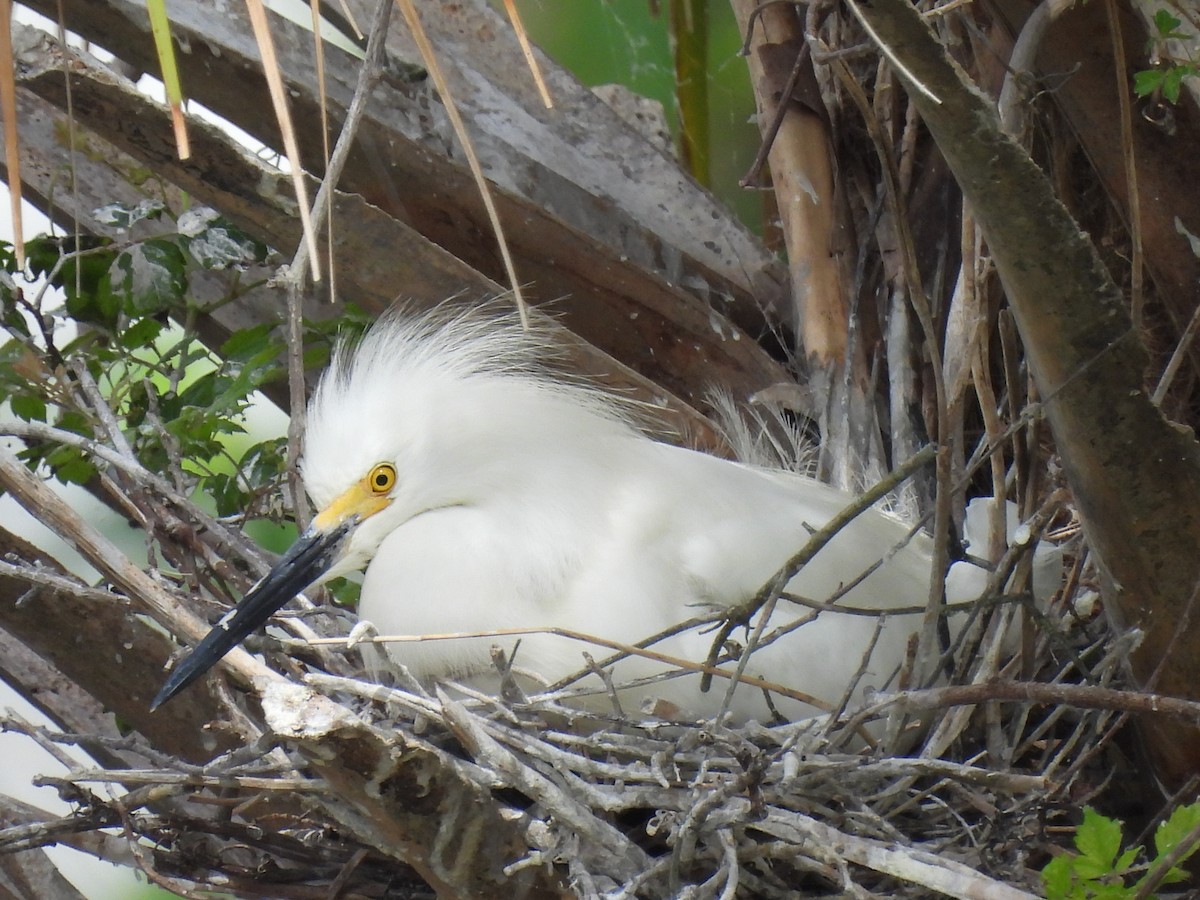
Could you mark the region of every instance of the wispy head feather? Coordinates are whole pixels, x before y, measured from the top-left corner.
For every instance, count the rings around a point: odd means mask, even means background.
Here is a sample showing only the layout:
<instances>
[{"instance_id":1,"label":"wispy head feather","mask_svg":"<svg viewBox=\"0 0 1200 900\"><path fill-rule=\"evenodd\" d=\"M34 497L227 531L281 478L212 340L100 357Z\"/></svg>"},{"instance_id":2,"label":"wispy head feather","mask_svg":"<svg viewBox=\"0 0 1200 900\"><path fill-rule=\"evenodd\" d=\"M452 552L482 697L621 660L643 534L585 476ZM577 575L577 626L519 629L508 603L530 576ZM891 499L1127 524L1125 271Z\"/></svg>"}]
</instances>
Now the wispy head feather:
<instances>
[{"instance_id":1,"label":"wispy head feather","mask_svg":"<svg viewBox=\"0 0 1200 900\"><path fill-rule=\"evenodd\" d=\"M550 429L579 432L580 438L598 431L633 433L632 416L626 403L553 365L564 354L548 323L523 328L516 314L496 302L472 307L448 302L430 311L390 310L358 340L341 341L309 404L304 473L310 491L323 492L336 459L340 470L353 472L395 453L403 444L419 444L435 433L440 440L497 441L524 432L546 439Z\"/></svg>"}]
</instances>

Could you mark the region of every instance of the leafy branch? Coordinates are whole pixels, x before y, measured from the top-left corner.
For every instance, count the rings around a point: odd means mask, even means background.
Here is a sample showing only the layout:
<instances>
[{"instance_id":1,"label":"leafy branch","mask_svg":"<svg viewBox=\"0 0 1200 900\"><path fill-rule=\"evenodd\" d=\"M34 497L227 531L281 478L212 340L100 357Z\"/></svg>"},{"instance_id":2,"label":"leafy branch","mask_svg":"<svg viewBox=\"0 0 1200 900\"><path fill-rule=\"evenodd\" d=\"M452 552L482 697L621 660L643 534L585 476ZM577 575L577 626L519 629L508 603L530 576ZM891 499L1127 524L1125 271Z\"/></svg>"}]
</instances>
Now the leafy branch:
<instances>
[{"instance_id":1,"label":"leafy branch","mask_svg":"<svg viewBox=\"0 0 1200 900\"><path fill-rule=\"evenodd\" d=\"M1200 847L1200 803L1177 807L1168 818L1159 825L1154 834L1154 856L1145 864L1137 861L1149 855L1142 846L1121 850L1123 839L1121 823L1085 806L1083 819L1074 836L1075 852L1067 852L1051 860L1043 869L1042 876L1048 900L1132 900L1154 896L1150 892L1160 884L1172 884L1184 881L1190 876L1179 865Z\"/></svg>"}]
</instances>

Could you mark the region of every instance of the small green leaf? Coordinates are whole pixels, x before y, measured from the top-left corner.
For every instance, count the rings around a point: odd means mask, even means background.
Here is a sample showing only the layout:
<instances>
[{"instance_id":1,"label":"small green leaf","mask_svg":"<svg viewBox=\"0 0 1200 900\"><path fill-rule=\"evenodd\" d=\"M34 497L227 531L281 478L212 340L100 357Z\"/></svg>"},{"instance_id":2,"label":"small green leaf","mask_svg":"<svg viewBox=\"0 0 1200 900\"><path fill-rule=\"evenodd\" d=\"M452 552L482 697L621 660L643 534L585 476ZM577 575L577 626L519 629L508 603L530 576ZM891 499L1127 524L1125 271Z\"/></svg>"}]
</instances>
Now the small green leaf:
<instances>
[{"instance_id":1,"label":"small green leaf","mask_svg":"<svg viewBox=\"0 0 1200 900\"><path fill-rule=\"evenodd\" d=\"M1180 95L1183 78L1189 74L1187 68L1182 66L1174 66L1165 73L1162 82L1162 92L1164 99L1173 104L1178 102Z\"/></svg>"},{"instance_id":2,"label":"small green leaf","mask_svg":"<svg viewBox=\"0 0 1200 900\"><path fill-rule=\"evenodd\" d=\"M1128 849L1118 857L1113 866L1113 871L1117 873L1124 873L1128 871L1138 856L1141 850L1140 846Z\"/></svg>"},{"instance_id":3,"label":"small green leaf","mask_svg":"<svg viewBox=\"0 0 1200 900\"><path fill-rule=\"evenodd\" d=\"M65 237L56 242L64 252L61 266L51 281L53 285L62 289L66 296L67 311L73 317L111 329L116 323L117 305L111 291L110 272L116 253L105 248L105 243L89 238L79 241L80 249L88 251L82 255L69 255L74 252L76 241L71 237Z\"/></svg>"},{"instance_id":4,"label":"small green leaf","mask_svg":"<svg viewBox=\"0 0 1200 900\"><path fill-rule=\"evenodd\" d=\"M1139 96L1149 96L1159 89L1162 84L1165 74L1164 70L1155 68L1136 72L1134 76L1134 91Z\"/></svg>"},{"instance_id":5,"label":"small green leaf","mask_svg":"<svg viewBox=\"0 0 1200 900\"><path fill-rule=\"evenodd\" d=\"M133 246L117 259L116 268L120 274L112 280L120 286L129 315L145 315L165 311L180 302L187 290L186 259L176 243L163 239L153 239Z\"/></svg>"},{"instance_id":6,"label":"small green leaf","mask_svg":"<svg viewBox=\"0 0 1200 900\"><path fill-rule=\"evenodd\" d=\"M1122 836L1120 822L1100 814L1090 807L1084 807L1084 818L1075 835L1075 844L1083 859L1093 862L1100 868L1102 873L1113 871L1113 863L1120 851Z\"/></svg>"},{"instance_id":7,"label":"small green leaf","mask_svg":"<svg viewBox=\"0 0 1200 900\"><path fill-rule=\"evenodd\" d=\"M245 363L255 356L273 346L271 339L272 325L264 323L253 327L239 330L233 333L222 345L220 349L220 355L226 359Z\"/></svg>"},{"instance_id":8,"label":"small green leaf","mask_svg":"<svg viewBox=\"0 0 1200 900\"><path fill-rule=\"evenodd\" d=\"M1182 23L1179 19L1175 18L1168 10L1160 8L1155 14L1154 19L1154 24L1160 40L1185 37L1177 31Z\"/></svg>"},{"instance_id":9,"label":"small green leaf","mask_svg":"<svg viewBox=\"0 0 1200 900\"><path fill-rule=\"evenodd\" d=\"M165 205L161 201L146 199L133 206L127 204L117 203L108 204L93 211L92 216L101 224L108 225L123 231L128 230L142 220L159 218L165 209Z\"/></svg>"},{"instance_id":10,"label":"small green leaf","mask_svg":"<svg viewBox=\"0 0 1200 900\"><path fill-rule=\"evenodd\" d=\"M1074 859L1073 871L1077 877L1091 881L1098 881L1106 876L1111 874L1113 870L1111 862L1084 855L1080 855Z\"/></svg>"},{"instance_id":11,"label":"small green leaf","mask_svg":"<svg viewBox=\"0 0 1200 900\"><path fill-rule=\"evenodd\" d=\"M65 483L86 484L96 473L95 467L75 447L59 446L46 455L45 460L52 470L56 478Z\"/></svg>"},{"instance_id":12,"label":"small green leaf","mask_svg":"<svg viewBox=\"0 0 1200 900\"><path fill-rule=\"evenodd\" d=\"M344 578L334 579L327 584L336 605L353 610L357 608L360 600L361 588L361 583Z\"/></svg>"},{"instance_id":13,"label":"small green leaf","mask_svg":"<svg viewBox=\"0 0 1200 900\"><path fill-rule=\"evenodd\" d=\"M1068 900L1074 881L1073 867L1074 857L1070 854L1064 854L1051 859L1043 869L1041 875L1043 884L1048 900Z\"/></svg>"},{"instance_id":14,"label":"small green leaf","mask_svg":"<svg viewBox=\"0 0 1200 900\"><path fill-rule=\"evenodd\" d=\"M138 349L150 346L156 339L162 331L164 327L163 323L154 318L146 317L137 320L120 332L118 339L121 345L129 349Z\"/></svg>"},{"instance_id":15,"label":"small green leaf","mask_svg":"<svg viewBox=\"0 0 1200 900\"><path fill-rule=\"evenodd\" d=\"M1160 824L1156 830L1154 838L1156 853L1160 857L1174 850L1183 838L1200 826L1200 802L1177 807L1172 813L1169 818Z\"/></svg>"},{"instance_id":16,"label":"small green leaf","mask_svg":"<svg viewBox=\"0 0 1200 900\"><path fill-rule=\"evenodd\" d=\"M180 215L177 224L182 242L192 257L202 266L209 269L223 269L265 262L270 252L268 247L250 236L209 207L196 207Z\"/></svg>"},{"instance_id":17,"label":"small green leaf","mask_svg":"<svg viewBox=\"0 0 1200 900\"><path fill-rule=\"evenodd\" d=\"M26 242L25 246L27 267L31 274L38 276L47 276L61 257L61 247L59 239L47 236L38 236Z\"/></svg>"},{"instance_id":18,"label":"small green leaf","mask_svg":"<svg viewBox=\"0 0 1200 900\"><path fill-rule=\"evenodd\" d=\"M20 418L27 421L46 422L47 408L43 399L34 395L26 394L17 394L10 397L10 405L12 412Z\"/></svg>"},{"instance_id":19,"label":"small green leaf","mask_svg":"<svg viewBox=\"0 0 1200 900\"><path fill-rule=\"evenodd\" d=\"M214 499L217 515L222 516L232 515L243 510L247 501L247 496L241 489L235 476L227 473L216 473L205 480L205 487Z\"/></svg>"}]
</instances>

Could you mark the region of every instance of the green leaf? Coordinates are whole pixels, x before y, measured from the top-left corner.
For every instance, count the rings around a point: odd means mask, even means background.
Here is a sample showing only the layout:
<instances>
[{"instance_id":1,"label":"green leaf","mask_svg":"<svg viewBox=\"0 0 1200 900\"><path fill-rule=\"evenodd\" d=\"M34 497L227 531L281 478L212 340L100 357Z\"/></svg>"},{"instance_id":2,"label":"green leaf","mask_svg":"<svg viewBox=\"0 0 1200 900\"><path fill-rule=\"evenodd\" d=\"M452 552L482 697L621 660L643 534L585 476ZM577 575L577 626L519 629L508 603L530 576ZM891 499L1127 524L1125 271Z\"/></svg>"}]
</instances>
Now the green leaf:
<instances>
[{"instance_id":1,"label":"green leaf","mask_svg":"<svg viewBox=\"0 0 1200 900\"><path fill-rule=\"evenodd\" d=\"M1162 94L1167 101L1174 104L1179 100L1183 78L1189 74L1188 69L1182 66L1175 66L1167 70L1162 81Z\"/></svg>"},{"instance_id":2,"label":"green leaf","mask_svg":"<svg viewBox=\"0 0 1200 900\"><path fill-rule=\"evenodd\" d=\"M109 279L105 276L98 282L79 291L67 287L65 307L71 317L80 321L92 323L110 331L116 327L119 316L120 302L113 293Z\"/></svg>"},{"instance_id":3,"label":"green leaf","mask_svg":"<svg viewBox=\"0 0 1200 900\"><path fill-rule=\"evenodd\" d=\"M62 255L60 240L49 236L38 236L25 243L27 267L31 274L38 276L47 276Z\"/></svg>"},{"instance_id":4,"label":"green leaf","mask_svg":"<svg viewBox=\"0 0 1200 900\"><path fill-rule=\"evenodd\" d=\"M60 446L55 448L45 456L45 461L51 468L55 476L64 483L86 484L96 473L95 466L78 450L72 447Z\"/></svg>"},{"instance_id":5,"label":"green leaf","mask_svg":"<svg viewBox=\"0 0 1200 900\"><path fill-rule=\"evenodd\" d=\"M1187 835L1200 826L1200 802L1177 807L1172 813L1169 818L1160 824L1156 830L1154 838L1156 854L1160 857L1174 850ZM1188 855L1195 853L1195 847Z\"/></svg>"},{"instance_id":6,"label":"green leaf","mask_svg":"<svg viewBox=\"0 0 1200 900\"><path fill-rule=\"evenodd\" d=\"M93 432L90 421L81 413L74 411L61 410L56 423L58 428L89 438L93 437Z\"/></svg>"},{"instance_id":7,"label":"green leaf","mask_svg":"<svg viewBox=\"0 0 1200 900\"><path fill-rule=\"evenodd\" d=\"M1121 825L1118 821L1101 815L1092 808L1084 806L1084 819L1077 830L1074 842L1081 855L1081 861L1086 860L1095 865L1099 874L1105 874L1113 871L1113 864L1119 852L1122 838Z\"/></svg>"},{"instance_id":8,"label":"green leaf","mask_svg":"<svg viewBox=\"0 0 1200 900\"><path fill-rule=\"evenodd\" d=\"M279 344L271 340L272 325L264 323L253 327L239 330L233 333L221 346L220 353L223 358L244 363L266 350L280 348Z\"/></svg>"},{"instance_id":9,"label":"green leaf","mask_svg":"<svg viewBox=\"0 0 1200 900\"><path fill-rule=\"evenodd\" d=\"M17 306L13 291L6 285L0 284L0 325L12 334L28 338L30 334L29 326L24 314Z\"/></svg>"},{"instance_id":10,"label":"green leaf","mask_svg":"<svg viewBox=\"0 0 1200 900\"><path fill-rule=\"evenodd\" d=\"M1149 96L1159 89L1162 84L1165 74L1164 70L1155 68L1136 72L1134 76L1134 91L1139 96Z\"/></svg>"},{"instance_id":11,"label":"green leaf","mask_svg":"<svg viewBox=\"0 0 1200 900\"><path fill-rule=\"evenodd\" d=\"M1140 853L1141 847L1134 847L1128 849L1118 857L1114 864L1113 869L1116 873L1123 873L1127 872Z\"/></svg>"},{"instance_id":12,"label":"green leaf","mask_svg":"<svg viewBox=\"0 0 1200 900\"><path fill-rule=\"evenodd\" d=\"M88 238L79 242L80 249L89 251L82 255L70 255L75 249L75 240L70 236L57 241L63 253L61 266L50 282L65 291L67 311L72 317L110 329L116 325L118 305L111 289L110 271L116 257L114 251L106 249L107 243Z\"/></svg>"},{"instance_id":13,"label":"green leaf","mask_svg":"<svg viewBox=\"0 0 1200 900\"><path fill-rule=\"evenodd\" d=\"M228 516L242 511L247 503L247 496L241 488L235 475L226 473L216 473L205 480L204 486L214 499L217 515L222 516Z\"/></svg>"},{"instance_id":14,"label":"green leaf","mask_svg":"<svg viewBox=\"0 0 1200 900\"><path fill-rule=\"evenodd\" d=\"M358 607L361 591L361 584L343 577L334 579L326 584L336 605L353 610Z\"/></svg>"},{"instance_id":15,"label":"green leaf","mask_svg":"<svg viewBox=\"0 0 1200 900\"><path fill-rule=\"evenodd\" d=\"M209 269L223 269L265 262L269 255L269 247L251 237L227 219L208 207L196 207L180 215L177 224L182 242L192 257L202 266Z\"/></svg>"},{"instance_id":16,"label":"green leaf","mask_svg":"<svg viewBox=\"0 0 1200 900\"><path fill-rule=\"evenodd\" d=\"M1177 31L1182 23L1179 19L1175 18L1168 10L1160 8L1155 14L1154 19L1154 24L1160 40L1185 37Z\"/></svg>"},{"instance_id":17,"label":"green leaf","mask_svg":"<svg viewBox=\"0 0 1200 900\"><path fill-rule=\"evenodd\" d=\"M164 328L163 323L151 317L146 317L137 320L120 332L117 339L121 345L129 349L139 349L152 345Z\"/></svg>"},{"instance_id":18,"label":"green leaf","mask_svg":"<svg viewBox=\"0 0 1200 900\"><path fill-rule=\"evenodd\" d=\"M1074 857L1070 854L1063 854L1052 859L1046 864L1041 873L1042 880L1047 900L1068 900L1074 881L1073 865Z\"/></svg>"},{"instance_id":19,"label":"green leaf","mask_svg":"<svg viewBox=\"0 0 1200 900\"><path fill-rule=\"evenodd\" d=\"M1075 858L1073 870L1079 878L1091 881L1098 881L1112 873L1111 861L1107 862L1088 856L1081 855Z\"/></svg>"},{"instance_id":20,"label":"green leaf","mask_svg":"<svg viewBox=\"0 0 1200 900\"><path fill-rule=\"evenodd\" d=\"M277 553L283 553L292 545L298 536L298 531L291 521L280 524L261 519L246 522L245 531L248 536L263 548Z\"/></svg>"},{"instance_id":21,"label":"green leaf","mask_svg":"<svg viewBox=\"0 0 1200 900\"><path fill-rule=\"evenodd\" d=\"M146 315L166 311L180 302L187 290L186 259L176 243L163 239L153 239L133 246L119 257L116 264L121 276L114 279L122 291L127 311L130 315Z\"/></svg>"},{"instance_id":22,"label":"green leaf","mask_svg":"<svg viewBox=\"0 0 1200 900\"><path fill-rule=\"evenodd\" d=\"M266 246L252 240L234 228L214 226L208 229L199 236L191 239L187 245L189 253L204 268L216 270L248 265L263 261L267 255Z\"/></svg>"},{"instance_id":23,"label":"green leaf","mask_svg":"<svg viewBox=\"0 0 1200 900\"><path fill-rule=\"evenodd\" d=\"M23 420L29 421L46 422L47 408L43 399L32 394L15 394L10 399L10 406L13 413Z\"/></svg>"},{"instance_id":24,"label":"green leaf","mask_svg":"<svg viewBox=\"0 0 1200 900\"><path fill-rule=\"evenodd\" d=\"M133 206L127 204L117 203L108 204L93 211L92 215L101 224L108 225L123 231L128 230L142 220L159 218L165 209L165 205L159 200L146 199Z\"/></svg>"}]
</instances>

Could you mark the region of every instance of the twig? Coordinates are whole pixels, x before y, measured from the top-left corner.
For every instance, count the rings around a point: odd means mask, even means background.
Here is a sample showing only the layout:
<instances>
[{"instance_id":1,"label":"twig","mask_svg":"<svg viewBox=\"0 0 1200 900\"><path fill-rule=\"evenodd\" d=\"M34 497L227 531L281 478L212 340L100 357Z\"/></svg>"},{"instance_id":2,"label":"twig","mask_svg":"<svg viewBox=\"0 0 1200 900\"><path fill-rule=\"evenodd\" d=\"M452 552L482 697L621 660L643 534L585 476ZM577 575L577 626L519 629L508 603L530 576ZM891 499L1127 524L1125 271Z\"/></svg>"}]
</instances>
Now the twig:
<instances>
[{"instance_id":1,"label":"twig","mask_svg":"<svg viewBox=\"0 0 1200 900\"><path fill-rule=\"evenodd\" d=\"M111 582L119 587L146 613L162 624L181 630L193 640L199 640L209 631L208 626L133 563L99 532L75 513L64 501L32 475L8 449L0 448L0 485L9 490L21 505L74 547ZM225 663L249 683L258 677L274 681L280 677L241 649L234 649L225 659ZM248 737L257 736L258 730L247 718L237 716L238 725Z\"/></svg>"},{"instance_id":2,"label":"twig","mask_svg":"<svg viewBox=\"0 0 1200 900\"><path fill-rule=\"evenodd\" d=\"M7 421L0 424L0 435L8 435L25 439L49 441L76 448L126 473L137 482L147 485L181 511L186 517L212 536L217 549L235 552L249 563L259 575L264 574L268 568L261 550L241 532L229 528L202 510L188 497L178 491L169 481L145 468L135 457L122 454L108 446L83 436L44 423Z\"/></svg>"},{"instance_id":3,"label":"twig","mask_svg":"<svg viewBox=\"0 0 1200 900\"><path fill-rule=\"evenodd\" d=\"M1147 900L1152 897L1155 889L1167 879L1172 869L1189 856L1200 844L1200 825L1196 825L1182 838L1172 850L1154 862L1146 874L1139 882L1130 900Z\"/></svg>"},{"instance_id":4,"label":"twig","mask_svg":"<svg viewBox=\"0 0 1200 900\"><path fill-rule=\"evenodd\" d=\"M1010 701L1077 708L1122 711L1141 714L1153 714L1200 724L1200 702L1157 694L1085 685L1061 684L993 680L978 684L895 692L883 695L869 705L875 712L893 705L905 710L940 709L948 706L973 705L990 701Z\"/></svg>"},{"instance_id":5,"label":"twig","mask_svg":"<svg viewBox=\"0 0 1200 900\"><path fill-rule=\"evenodd\" d=\"M705 665L712 668L730 634L739 624L747 622L773 598L777 598L791 579L850 522L888 494L920 468L935 458L934 447L925 447L868 490L811 535L801 550L788 560L770 581L747 603L730 611L727 622L719 629L712 643ZM707 690L712 680L706 677L701 683L701 690Z\"/></svg>"}]
</instances>

